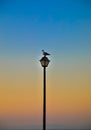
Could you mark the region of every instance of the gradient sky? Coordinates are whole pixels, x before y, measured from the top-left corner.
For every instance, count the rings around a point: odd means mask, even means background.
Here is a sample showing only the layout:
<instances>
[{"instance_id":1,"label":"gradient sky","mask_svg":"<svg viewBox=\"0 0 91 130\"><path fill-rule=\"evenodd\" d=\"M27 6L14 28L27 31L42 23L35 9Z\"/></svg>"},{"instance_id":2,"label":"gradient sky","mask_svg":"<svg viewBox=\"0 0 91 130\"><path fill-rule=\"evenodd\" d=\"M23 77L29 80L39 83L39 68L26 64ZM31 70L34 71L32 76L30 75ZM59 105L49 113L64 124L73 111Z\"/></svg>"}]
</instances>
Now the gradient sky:
<instances>
[{"instance_id":1,"label":"gradient sky","mask_svg":"<svg viewBox=\"0 0 91 130\"><path fill-rule=\"evenodd\" d=\"M91 64L91 0L0 0L0 121L2 125L9 127L20 127L31 128L42 127L42 94L43 90L42 73L42 68L39 61L42 56L42 48L52 54L49 58L51 61L47 70L47 128L91 128Z\"/></svg>"}]
</instances>

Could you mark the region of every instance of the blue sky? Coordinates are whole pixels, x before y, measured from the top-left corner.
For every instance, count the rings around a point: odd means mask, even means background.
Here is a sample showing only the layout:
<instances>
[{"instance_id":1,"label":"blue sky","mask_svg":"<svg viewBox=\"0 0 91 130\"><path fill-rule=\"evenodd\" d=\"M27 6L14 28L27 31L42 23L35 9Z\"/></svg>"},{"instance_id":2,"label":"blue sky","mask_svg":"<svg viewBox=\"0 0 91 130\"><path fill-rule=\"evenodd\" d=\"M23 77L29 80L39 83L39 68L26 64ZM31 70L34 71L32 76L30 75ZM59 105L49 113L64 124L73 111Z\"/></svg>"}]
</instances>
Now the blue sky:
<instances>
[{"instance_id":1,"label":"blue sky","mask_svg":"<svg viewBox=\"0 0 91 130\"><path fill-rule=\"evenodd\" d=\"M59 52L74 52L79 53L79 51L90 51L91 47L91 40L90 36L91 32L91 10L90 5L91 4L88 0L87 2L83 0L78 1L66 0L49 0L45 1L39 0L40 1L34 0L26 0L28 1L22 0L16 0L14 1L2 2L0 12L0 33L1 37L0 39L1 49L0 51L5 53L28 53L38 51L42 49L43 48L49 51Z\"/></svg>"}]
</instances>

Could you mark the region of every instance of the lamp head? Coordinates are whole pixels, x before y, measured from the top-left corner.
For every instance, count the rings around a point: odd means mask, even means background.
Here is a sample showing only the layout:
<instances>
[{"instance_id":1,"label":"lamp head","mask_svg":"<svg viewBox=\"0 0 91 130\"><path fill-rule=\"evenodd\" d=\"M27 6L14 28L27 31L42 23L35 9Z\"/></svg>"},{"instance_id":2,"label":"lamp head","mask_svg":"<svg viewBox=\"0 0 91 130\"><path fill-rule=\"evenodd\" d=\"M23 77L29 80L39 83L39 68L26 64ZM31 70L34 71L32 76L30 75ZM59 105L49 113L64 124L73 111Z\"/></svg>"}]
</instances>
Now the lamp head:
<instances>
[{"instance_id":1,"label":"lamp head","mask_svg":"<svg viewBox=\"0 0 91 130\"><path fill-rule=\"evenodd\" d=\"M50 61L47 57L44 56L44 58L43 56L40 60L40 64L41 62L42 67L47 67Z\"/></svg>"}]
</instances>

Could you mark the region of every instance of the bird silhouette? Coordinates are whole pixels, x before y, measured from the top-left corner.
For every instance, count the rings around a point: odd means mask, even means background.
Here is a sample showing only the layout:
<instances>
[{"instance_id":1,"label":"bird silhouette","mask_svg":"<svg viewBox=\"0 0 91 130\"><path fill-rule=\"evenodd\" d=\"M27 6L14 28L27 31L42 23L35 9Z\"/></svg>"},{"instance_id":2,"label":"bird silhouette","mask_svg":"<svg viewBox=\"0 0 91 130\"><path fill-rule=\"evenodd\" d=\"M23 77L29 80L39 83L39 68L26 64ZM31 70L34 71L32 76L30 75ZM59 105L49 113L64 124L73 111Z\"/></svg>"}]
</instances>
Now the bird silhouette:
<instances>
[{"instance_id":1,"label":"bird silhouette","mask_svg":"<svg viewBox=\"0 0 91 130\"><path fill-rule=\"evenodd\" d=\"M51 55L43 50L42 51L44 56L49 55Z\"/></svg>"}]
</instances>

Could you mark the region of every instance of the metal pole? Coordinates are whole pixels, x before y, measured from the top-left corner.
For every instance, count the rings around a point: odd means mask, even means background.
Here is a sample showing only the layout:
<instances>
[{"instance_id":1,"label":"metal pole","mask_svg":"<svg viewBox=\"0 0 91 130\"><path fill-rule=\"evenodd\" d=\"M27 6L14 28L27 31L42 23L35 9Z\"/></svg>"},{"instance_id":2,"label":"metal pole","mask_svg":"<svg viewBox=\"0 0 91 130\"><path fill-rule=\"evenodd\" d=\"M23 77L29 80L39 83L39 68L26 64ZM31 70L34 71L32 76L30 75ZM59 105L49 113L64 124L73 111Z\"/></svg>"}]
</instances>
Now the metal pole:
<instances>
[{"instance_id":1,"label":"metal pole","mask_svg":"<svg viewBox=\"0 0 91 130\"><path fill-rule=\"evenodd\" d=\"M43 130L46 130L46 67L44 67L44 83L43 96Z\"/></svg>"}]
</instances>

